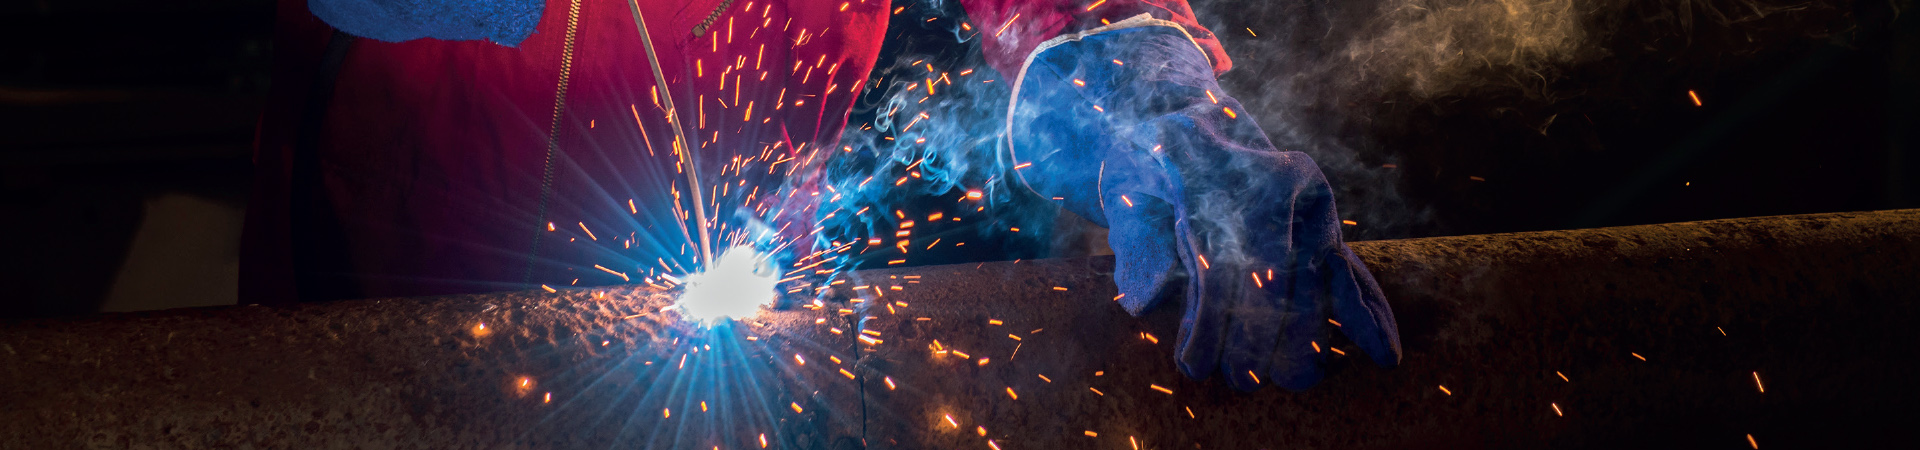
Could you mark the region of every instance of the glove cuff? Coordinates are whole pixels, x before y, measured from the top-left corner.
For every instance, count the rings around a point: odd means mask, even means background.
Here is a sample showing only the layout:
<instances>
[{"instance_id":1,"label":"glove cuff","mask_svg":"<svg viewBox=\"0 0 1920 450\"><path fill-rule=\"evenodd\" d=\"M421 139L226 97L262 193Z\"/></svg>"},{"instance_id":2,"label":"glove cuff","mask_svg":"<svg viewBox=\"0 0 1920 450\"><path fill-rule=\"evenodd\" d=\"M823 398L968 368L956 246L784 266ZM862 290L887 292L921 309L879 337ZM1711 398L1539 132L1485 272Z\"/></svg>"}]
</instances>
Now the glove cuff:
<instances>
[{"instance_id":1,"label":"glove cuff","mask_svg":"<svg viewBox=\"0 0 1920 450\"><path fill-rule=\"evenodd\" d=\"M1018 73L1014 75L1004 129L1006 154L1004 162L1011 166L1015 166L1031 160L1022 160L1016 144L1014 129L1022 96L1022 89L1029 72L1040 55L1056 47L1114 31L1146 27L1166 27L1177 31L1190 42L1204 55L1206 51L1183 26L1176 22L1153 18L1150 14L1143 13L1127 19L1107 25L1078 32L1060 35L1043 42L1034 48L1025 58ZM1036 195L1046 198L1031 186L1022 172L1015 170L1015 177L1021 185Z\"/></svg>"}]
</instances>

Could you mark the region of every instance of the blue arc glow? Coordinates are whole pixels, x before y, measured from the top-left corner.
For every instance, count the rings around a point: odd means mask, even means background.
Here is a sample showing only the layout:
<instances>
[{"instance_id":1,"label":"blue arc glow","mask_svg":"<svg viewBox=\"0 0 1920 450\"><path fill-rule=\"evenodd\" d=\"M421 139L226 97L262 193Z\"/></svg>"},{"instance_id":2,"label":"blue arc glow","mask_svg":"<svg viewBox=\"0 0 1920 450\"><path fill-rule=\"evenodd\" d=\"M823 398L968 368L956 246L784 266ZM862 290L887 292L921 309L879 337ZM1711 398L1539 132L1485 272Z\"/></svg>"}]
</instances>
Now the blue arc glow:
<instances>
[{"instance_id":1,"label":"blue arc glow","mask_svg":"<svg viewBox=\"0 0 1920 450\"><path fill-rule=\"evenodd\" d=\"M770 267L766 258L756 253L749 246L736 246L721 253L707 270L685 277L685 289L680 299L674 306L685 319L699 323L710 324L724 318L746 318L757 314L762 306L772 303L776 299L777 271Z\"/></svg>"}]
</instances>

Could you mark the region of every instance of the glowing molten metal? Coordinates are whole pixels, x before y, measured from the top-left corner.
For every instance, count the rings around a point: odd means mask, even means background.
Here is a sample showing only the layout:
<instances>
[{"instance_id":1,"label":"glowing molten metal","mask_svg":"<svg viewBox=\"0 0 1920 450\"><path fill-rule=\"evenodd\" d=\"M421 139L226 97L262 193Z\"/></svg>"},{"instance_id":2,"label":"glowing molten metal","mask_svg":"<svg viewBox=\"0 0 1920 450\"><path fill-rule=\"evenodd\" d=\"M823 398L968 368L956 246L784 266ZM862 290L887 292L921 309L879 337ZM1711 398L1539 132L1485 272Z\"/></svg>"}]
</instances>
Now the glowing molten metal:
<instances>
[{"instance_id":1,"label":"glowing molten metal","mask_svg":"<svg viewBox=\"0 0 1920 450\"><path fill-rule=\"evenodd\" d=\"M685 319L705 324L715 322L722 318L745 318L756 314L762 305L770 304L776 297L776 271L769 267L765 258L748 247L738 245L721 254L706 271L686 276L685 290L675 307Z\"/></svg>"}]
</instances>

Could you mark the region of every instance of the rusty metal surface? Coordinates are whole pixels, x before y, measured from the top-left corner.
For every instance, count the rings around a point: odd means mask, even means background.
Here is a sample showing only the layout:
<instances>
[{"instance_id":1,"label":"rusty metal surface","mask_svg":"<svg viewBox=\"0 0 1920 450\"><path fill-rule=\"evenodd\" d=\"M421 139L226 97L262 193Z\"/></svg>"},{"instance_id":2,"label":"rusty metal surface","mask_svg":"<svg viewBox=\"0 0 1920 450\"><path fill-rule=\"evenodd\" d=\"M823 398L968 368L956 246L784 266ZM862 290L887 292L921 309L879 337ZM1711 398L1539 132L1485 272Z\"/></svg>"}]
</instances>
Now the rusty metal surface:
<instances>
[{"instance_id":1,"label":"rusty metal surface","mask_svg":"<svg viewBox=\"0 0 1920 450\"><path fill-rule=\"evenodd\" d=\"M760 320L768 326L701 332L657 311L671 299L652 289L623 287L412 299L384 299L277 307L222 307L9 323L0 328L0 425L0 448L543 448L674 447L668 443L743 442L763 433L784 448L806 448L857 439L857 407L819 407L832 398L857 405L857 387L802 373L782 375L714 346L768 343L768 350L800 349L825 357L828 352L803 340L744 340L756 334L776 337L770 329L812 330L813 318L790 313ZM707 428L728 407L733 431ZM750 395L754 405L778 405L781 411L741 411ZM709 403L714 415L697 414L701 400ZM752 379L726 380L711 375L721 372ZM785 411L790 403L803 406L805 414Z\"/></svg>"},{"instance_id":2,"label":"rusty metal surface","mask_svg":"<svg viewBox=\"0 0 1920 450\"><path fill-rule=\"evenodd\" d=\"M1333 356L1328 380L1309 391L1237 393L1212 380L1185 380L1170 363L1176 318L1168 308L1134 319L1113 304L1108 257L873 270L835 288L849 303L768 314L729 329L698 331L659 311L670 299L660 292L628 287L262 307L213 308L0 323L0 448L757 448L761 433L776 448L969 448L1121 448L1309 448L1747 447L1746 434L1768 448L1898 443L1918 393L1907 381L1920 358L1913 321L1920 292L1920 210L1755 218L1618 228L1353 243L1380 280L1399 316L1407 353L1402 367L1382 370L1355 356ZM856 342L862 325L881 343ZM1340 339L1328 345L1352 353Z\"/></svg>"},{"instance_id":3,"label":"rusty metal surface","mask_svg":"<svg viewBox=\"0 0 1920 450\"><path fill-rule=\"evenodd\" d=\"M894 448L979 448L989 438L1006 448L1139 448L1536 448L1747 447L1747 433L1773 448L1905 441L1897 430L1917 417L1908 405L1920 398L1907 378L1916 364L1915 301L1920 298L1920 210L1775 217L1602 229L1353 243L1353 247L1378 276L1400 319L1407 354L1401 368L1377 369L1340 340L1327 381L1309 391L1237 393L1216 382L1185 379L1170 364L1177 317L1167 309L1133 320L1111 303L1110 259L920 269L924 284L894 298L925 307L901 316L881 315L868 326L894 338L862 360L871 373L892 375L900 389L870 393L868 441ZM936 355L928 346L935 340L972 358Z\"/></svg>"}]
</instances>

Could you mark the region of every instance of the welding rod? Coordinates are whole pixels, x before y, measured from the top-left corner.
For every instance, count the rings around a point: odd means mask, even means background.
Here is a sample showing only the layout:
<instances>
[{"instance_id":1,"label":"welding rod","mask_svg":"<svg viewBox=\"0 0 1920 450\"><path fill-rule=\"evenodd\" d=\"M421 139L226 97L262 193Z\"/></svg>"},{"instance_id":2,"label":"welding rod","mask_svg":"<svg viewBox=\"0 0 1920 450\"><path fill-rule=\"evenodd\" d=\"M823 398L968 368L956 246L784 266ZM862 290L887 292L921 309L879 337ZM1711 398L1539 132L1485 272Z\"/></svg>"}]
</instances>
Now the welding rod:
<instances>
[{"instance_id":1,"label":"welding rod","mask_svg":"<svg viewBox=\"0 0 1920 450\"><path fill-rule=\"evenodd\" d=\"M672 92L663 73L645 21L636 0L628 0L646 56L660 93L661 100L667 110L670 124L675 133L674 146L686 171L699 238L699 246L702 268L710 267L714 256L712 251L710 233L708 229L703 189L698 176L697 167L691 153L694 147L687 138L672 98Z\"/></svg>"}]
</instances>

